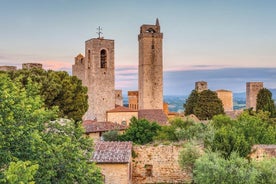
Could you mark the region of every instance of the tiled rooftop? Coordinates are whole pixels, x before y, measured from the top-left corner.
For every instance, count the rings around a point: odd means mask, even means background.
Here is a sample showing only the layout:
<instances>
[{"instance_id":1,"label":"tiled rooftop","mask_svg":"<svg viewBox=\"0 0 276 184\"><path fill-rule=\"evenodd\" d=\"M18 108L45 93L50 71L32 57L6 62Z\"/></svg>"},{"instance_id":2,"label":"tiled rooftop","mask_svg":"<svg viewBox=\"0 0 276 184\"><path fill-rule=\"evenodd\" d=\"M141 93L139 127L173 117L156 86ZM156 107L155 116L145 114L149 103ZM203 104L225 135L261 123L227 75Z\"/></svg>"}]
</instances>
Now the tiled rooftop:
<instances>
[{"instance_id":1,"label":"tiled rooftop","mask_svg":"<svg viewBox=\"0 0 276 184\"><path fill-rule=\"evenodd\" d=\"M126 163L130 162L131 158L132 142L114 142L100 141L95 143L94 152L91 160L97 163Z\"/></svg>"},{"instance_id":2,"label":"tiled rooftop","mask_svg":"<svg viewBox=\"0 0 276 184\"><path fill-rule=\"evenodd\" d=\"M99 132L103 132L111 130L124 130L128 127L120 124L109 122L98 122L90 120L85 120L83 123L84 129L85 127L85 132L88 133Z\"/></svg>"},{"instance_id":3,"label":"tiled rooftop","mask_svg":"<svg viewBox=\"0 0 276 184\"><path fill-rule=\"evenodd\" d=\"M167 117L162 109L142 109L144 110L139 110L138 113L138 119L147 119L147 120L152 122L154 121L160 124L160 125L164 125L167 124Z\"/></svg>"}]
</instances>

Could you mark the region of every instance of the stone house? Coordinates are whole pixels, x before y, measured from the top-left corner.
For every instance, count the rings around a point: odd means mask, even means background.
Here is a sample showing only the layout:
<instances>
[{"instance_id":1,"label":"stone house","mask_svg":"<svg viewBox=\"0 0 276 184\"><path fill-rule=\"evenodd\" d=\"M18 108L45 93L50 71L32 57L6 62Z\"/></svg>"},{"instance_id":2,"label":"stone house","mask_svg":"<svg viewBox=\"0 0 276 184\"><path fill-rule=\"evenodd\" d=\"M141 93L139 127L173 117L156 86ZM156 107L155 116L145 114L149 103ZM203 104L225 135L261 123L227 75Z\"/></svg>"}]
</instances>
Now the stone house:
<instances>
[{"instance_id":1,"label":"stone house","mask_svg":"<svg viewBox=\"0 0 276 184\"><path fill-rule=\"evenodd\" d=\"M131 184L132 182L132 171L131 158L132 142L115 142L99 141L95 143L94 152L91 161L96 162L96 165L100 168L103 175L105 184Z\"/></svg>"},{"instance_id":2,"label":"stone house","mask_svg":"<svg viewBox=\"0 0 276 184\"><path fill-rule=\"evenodd\" d=\"M128 126L132 117L138 117L138 111L133 109L128 108L123 106L116 105L116 107L114 109L107 111L106 115L107 117L107 121L124 125Z\"/></svg>"},{"instance_id":3,"label":"stone house","mask_svg":"<svg viewBox=\"0 0 276 184\"><path fill-rule=\"evenodd\" d=\"M94 141L98 141L103 139L102 138L103 133L107 132L111 130L116 130L120 132L118 133L123 133L124 131L124 130L128 127L123 125L110 122L99 122L90 120L86 120L82 122L84 123L82 124L85 130L85 134L92 138L93 138Z\"/></svg>"}]
</instances>

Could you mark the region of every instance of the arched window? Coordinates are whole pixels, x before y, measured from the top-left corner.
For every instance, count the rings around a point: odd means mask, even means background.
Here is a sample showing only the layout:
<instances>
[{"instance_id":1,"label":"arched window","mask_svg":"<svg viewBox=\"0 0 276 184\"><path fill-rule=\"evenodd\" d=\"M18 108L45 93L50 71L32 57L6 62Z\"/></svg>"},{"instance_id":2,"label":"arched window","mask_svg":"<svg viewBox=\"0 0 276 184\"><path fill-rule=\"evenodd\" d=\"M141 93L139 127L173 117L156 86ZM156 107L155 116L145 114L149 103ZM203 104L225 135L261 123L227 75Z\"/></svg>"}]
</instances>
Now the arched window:
<instances>
[{"instance_id":1,"label":"arched window","mask_svg":"<svg viewBox=\"0 0 276 184\"><path fill-rule=\"evenodd\" d=\"M100 55L100 62L101 68L107 68L107 55L106 50L102 49L104 50L101 50Z\"/></svg>"}]
</instances>

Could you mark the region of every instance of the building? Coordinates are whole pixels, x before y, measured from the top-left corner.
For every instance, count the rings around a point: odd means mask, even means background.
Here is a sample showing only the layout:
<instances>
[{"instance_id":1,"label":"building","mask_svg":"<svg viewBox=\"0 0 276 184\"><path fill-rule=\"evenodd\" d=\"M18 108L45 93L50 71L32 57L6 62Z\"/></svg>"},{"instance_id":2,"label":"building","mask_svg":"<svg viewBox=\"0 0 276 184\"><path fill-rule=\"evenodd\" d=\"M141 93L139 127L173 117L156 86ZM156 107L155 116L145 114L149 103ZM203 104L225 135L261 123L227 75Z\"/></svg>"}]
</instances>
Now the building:
<instances>
[{"instance_id":1,"label":"building","mask_svg":"<svg viewBox=\"0 0 276 184\"><path fill-rule=\"evenodd\" d=\"M115 105L123 106L123 101L122 90L115 90Z\"/></svg>"},{"instance_id":2,"label":"building","mask_svg":"<svg viewBox=\"0 0 276 184\"><path fill-rule=\"evenodd\" d=\"M133 109L128 108L123 106L115 106L117 107L111 110L107 111L107 121L112 122L114 123L128 126L132 117L134 117L138 118L138 111Z\"/></svg>"},{"instance_id":3,"label":"building","mask_svg":"<svg viewBox=\"0 0 276 184\"><path fill-rule=\"evenodd\" d=\"M247 82L246 85L246 107L247 109L252 108L254 109L252 110L256 110L257 98L258 93L263 87L263 82Z\"/></svg>"},{"instance_id":4,"label":"building","mask_svg":"<svg viewBox=\"0 0 276 184\"><path fill-rule=\"evenodd\" d=\"M23 63L22 65L22 69L31 69L35 68L42 69L43 65L39 63Z\"/></svg>"},{"instance_id":5,"label":"building","mask_svg":"<svg viewBox=\"0 0 276 184\"><path fill-rule=\"evenodd\" d=\"M78 77L82 81L83 85L88 86L88 101L89 107L83 119L97 120L102 122L106 121L106 111L110 110L115 108L115 85L114 62L114 40L104 39L101 37L88 40L85 43L85 58L80 53L75 59L75 63L72 68L73 70L73 75Z\"/></svg>"},{"instance_id":6,"label":"building","mask_svg":"<svg viewBox=\"0 0 276 184\"><path fill-rule=\"evenodd\" d=\"M138 91L128 91L128 106L129 108L134 110L138 110L139 103L138 102L139 97L138 96Z\"/></svg>"},{"instance_id":7,"label":"building","mask_svg":"<svg viewBox=\"0 0 276 184\"><path fill-rule=\"evenodd\" d=\"M84 123L82 124L85 130L85 134L92 138L95 142L96 141L102 140L102 135L106 132L113 130L119 131L119 133L123 133L124 131L127 127L123 125L115 123L109 122L99 122L90 120L86 120L82 122Z\"/></svg>"},{"instance_id":8,"label":"building","mask_svg":"<svg viewBox=\"0 0 276 184\"><path fill-rule=\"evenodd\" d=\"M226 90L220 89L222 90L218 90L216 91L218 98L222 101L223 105L224 111L233 111L233 96L232 91Z\"/></svg>"},{"instance_id":9,"label":"building","mask_svg":"<svg viewBox=\"0 0 276 184\"><path fill-rule=\"evenodd\" d=\"M208 90L208 86L207 82L203 81L199 81L195 82L195 90L200 93L201 92L205 90Z\"/></svg>"},{"instance_id":10,"label":"building","mask_svg":"<svg viewBox=\"0 0 276 184\"><path fill-rule=\"evenodd\" d=\"M17 67L15 66L0 66L0 71L13 71L17 70Z\"/></svg>"},{"instance_id":11,"label":"building","mask_svg":"<svg viewBox=\"0 0 276 184\"><path fill-rule=\"evenodd\" d=\"M157 18L155 25L142 25L140 28L140 34L138 35L139 47L139 80L138 84L139 90L139 110L144 109L163 109L163 64L162 47L163 33L160 32L160 26Z\"/></svg>"},{"instance_id":12,"label":"building","mask_svg":"<svg viewBox=\"0 0 276 184\"><path fill-rule=\"evenodd\" d=\"M276 145L263 145L259 144L261 145L253 145L252 150L251 148L250 158L257 160L262 160L268 158L268 159L270 158L274 158L272 157L276 158Z\"/></svg>"},{"instance_id":13,"label":"building","mask_svg":"<svg viewBox=\"0 0 276 184\"><path fill-rule=\"evenodd\" d=\"M131 184L132 182L132 167L131 163L132 143L130 142L114 142L98 141L100 142L96 142L94 149L93 155L91 161L96 162L97 166L100 168L102 173L104 177L104 183L107 184Z\"/></svg>"}]
</instances>

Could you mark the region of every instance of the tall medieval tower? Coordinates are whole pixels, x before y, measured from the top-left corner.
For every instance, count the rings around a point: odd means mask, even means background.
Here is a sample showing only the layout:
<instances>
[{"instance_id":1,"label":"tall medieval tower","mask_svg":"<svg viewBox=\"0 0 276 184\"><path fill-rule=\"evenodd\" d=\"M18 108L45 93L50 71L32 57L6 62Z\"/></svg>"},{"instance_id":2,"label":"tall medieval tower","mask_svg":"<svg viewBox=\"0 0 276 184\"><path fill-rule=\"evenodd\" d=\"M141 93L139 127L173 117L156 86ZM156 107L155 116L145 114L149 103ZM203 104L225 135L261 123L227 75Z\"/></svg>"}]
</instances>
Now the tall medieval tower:
<instances>
[{"instance_id":1,"label":"tall medieval tower","mask_svg":"<svg viewBox=\"0 0 276 184\"><path fill-rule=\"evenodd\" d=\"M88 101L89 107L83 119L95 119L100 122L101 121L106 121L106 111L115 108L115 91L114 58L114 40L110 40L99 37L88 40L85 43L85 57L78 55L75 59L75 65L73 65L73 74L82 80L84 86L88 86Z\"/></svg>"},{"instance_id":2,"label":"tall medieval tower","mask_svg":"<svg viewBox=\"0 0 276 184\"><path fill-rule=\"evenodd\" d=\"M163 33L160 32L160 27L158 19L156 19L156 25L142 25L140 28L140 34L138 35L139 47L139 105L139 109L163 109L163 66L162 47Z\"/></svg>"},{"instance_id":3,"label":"tall medieval tower","mask_svg":"<svg viewBox=\"0 0 276 184\"><path fill-rule=\"evenodd\" d=\"M246 85L246 106L247 110L249 108L253 108L253 110L256 110L257 98L257 96L259 92L263 87L263 82L247 82Z\"/></svg>"}]
</instances>

